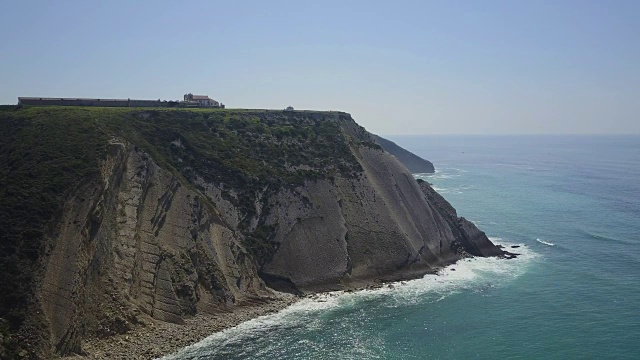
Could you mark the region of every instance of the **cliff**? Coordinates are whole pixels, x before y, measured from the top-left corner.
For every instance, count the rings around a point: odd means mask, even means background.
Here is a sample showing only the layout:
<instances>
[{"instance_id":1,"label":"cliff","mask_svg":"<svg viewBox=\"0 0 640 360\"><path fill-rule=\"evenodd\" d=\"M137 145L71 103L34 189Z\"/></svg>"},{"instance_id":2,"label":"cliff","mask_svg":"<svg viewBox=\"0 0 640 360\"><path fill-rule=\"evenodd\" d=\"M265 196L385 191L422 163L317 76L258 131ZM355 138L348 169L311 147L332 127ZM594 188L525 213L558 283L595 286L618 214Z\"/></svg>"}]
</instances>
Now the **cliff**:
<instances>
[{"instance_id":1,"label":"cliff","mask_svg":"<svg viewBox=\"0 0 640 360\"><path fill-rule=\"evenodd\" d=\"M376 141L381 145L384 150L394 156L412 173L433 173L436 172L432 163L399 146L393 142L389 140L376 135L374 135Z\"/></svg>"},{"instance_id":2,"label":"cliff","mask_svg":"<svg viewBox=\"0 0 640 360\"><path fill-rule=\"evenodd\" d=\"M243 305L269 301L279 296L274 290L296 293L355 288L374 282L414 278L467 256L499 256L503 254L478 228L457 215L454 209L425 182L417 183L408 169L380 146L377 139L345 113L219 110L161 110L51 107L17 108L0 108L0 264L5 272L0 282L0 325L4 355L17 354L34 358L82 352L83 339L121 334L154 320L180 324L195 314L228 312Z\"/></svg>"}]
</instances>

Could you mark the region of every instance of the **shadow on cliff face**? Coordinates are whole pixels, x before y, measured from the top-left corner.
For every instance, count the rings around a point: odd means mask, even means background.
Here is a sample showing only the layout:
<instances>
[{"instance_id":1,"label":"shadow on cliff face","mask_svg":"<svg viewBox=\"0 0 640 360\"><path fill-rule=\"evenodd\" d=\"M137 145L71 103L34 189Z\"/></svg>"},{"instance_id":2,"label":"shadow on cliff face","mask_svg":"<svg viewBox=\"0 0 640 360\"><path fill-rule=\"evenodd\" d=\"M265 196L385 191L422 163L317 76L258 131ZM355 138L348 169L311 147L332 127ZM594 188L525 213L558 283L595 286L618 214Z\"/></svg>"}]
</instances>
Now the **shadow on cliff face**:
<instances>
[{"instance_id":1,"label":"shadow on cliff face","mask_svg":"<svg viewBox=\"0 0 640 360\"><path fill-rule=\"evenodd\" d=\"M289 293L297 295L303 295L304 293L299 290L293 282L289 279L285 277L274 275L269 274L259 270L258 274L263 281L271 288L277 291Z\"/></svg>"}]
</instances>

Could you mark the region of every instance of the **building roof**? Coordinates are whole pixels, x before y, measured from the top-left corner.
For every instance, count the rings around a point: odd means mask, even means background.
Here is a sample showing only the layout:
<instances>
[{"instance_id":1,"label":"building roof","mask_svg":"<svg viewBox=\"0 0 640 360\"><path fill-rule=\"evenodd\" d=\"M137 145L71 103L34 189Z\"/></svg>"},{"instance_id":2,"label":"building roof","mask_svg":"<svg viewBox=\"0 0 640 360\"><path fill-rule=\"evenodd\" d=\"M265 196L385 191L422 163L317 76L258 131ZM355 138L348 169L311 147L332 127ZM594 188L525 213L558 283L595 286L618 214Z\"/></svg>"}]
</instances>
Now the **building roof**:
<instances>
[{"instance_id":1,"label":"building roof","mask_svg":"<svg viewBox=\"0 0 640 360\"><path fill-rule=\"evenodd\" d=\"M50 101L54 100L59 101L90 101L111 102L116 102L128 101L131 99L108 99L86 98L57 98L37 97L18 97L19 100L45 100ZM148 101L146 100L135 100L138 101ZM149 100L152 101L156 101L154 100Z\"/></svg>"},{"instance_id":2,"label":"building roof","mask_svg":"<svg viewBox=\"0 0 640 360\"><path fill-rule=\"evenodd\" d=\"M210 98L206 95L193 95L192 98L194 100L210 100Z\"/></svg>"}]
</instances>

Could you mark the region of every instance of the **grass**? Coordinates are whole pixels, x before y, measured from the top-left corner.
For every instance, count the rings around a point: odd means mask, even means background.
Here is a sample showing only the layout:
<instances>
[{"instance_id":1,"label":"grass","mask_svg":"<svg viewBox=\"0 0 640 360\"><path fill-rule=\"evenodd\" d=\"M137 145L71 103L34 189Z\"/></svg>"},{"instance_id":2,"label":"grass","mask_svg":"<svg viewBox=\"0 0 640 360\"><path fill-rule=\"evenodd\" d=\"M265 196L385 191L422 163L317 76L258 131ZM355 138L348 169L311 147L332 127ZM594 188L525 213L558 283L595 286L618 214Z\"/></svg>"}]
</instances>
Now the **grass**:
<instances>
[{"instance_id":1,"label":"grass","mask_svg":"<svg viewBox=\"0 0 640 360\"><path fill-rule=\"evenodd\" d=\"M22 323L34 276L38 271L38 261L45 248L47 235L51 233L70 191L86 177L98 174L100 159L104 156L106 137L96 124L79 117L48 110L13 110L2 107L0 111L0 268L4 271L0 283L0 312L13 330Z\"/></svg>"}]
</instances>

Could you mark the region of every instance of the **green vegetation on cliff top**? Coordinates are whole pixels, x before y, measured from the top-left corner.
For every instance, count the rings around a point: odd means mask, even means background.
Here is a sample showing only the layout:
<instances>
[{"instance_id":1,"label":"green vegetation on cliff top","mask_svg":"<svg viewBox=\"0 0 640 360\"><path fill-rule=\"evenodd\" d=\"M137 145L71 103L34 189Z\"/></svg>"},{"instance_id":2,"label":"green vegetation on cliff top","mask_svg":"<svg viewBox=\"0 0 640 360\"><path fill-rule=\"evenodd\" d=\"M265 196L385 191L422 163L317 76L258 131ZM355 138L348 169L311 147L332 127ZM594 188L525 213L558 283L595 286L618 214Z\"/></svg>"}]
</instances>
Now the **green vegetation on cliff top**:
<instances>
[{"instance_id":1,"label":"green vegetation on cliff top","mask_svg":"<svg viewBox=\"0 0 640 360\"><path fill-rule=\"evenodd\" d=\"M146 152L162 167L193 184L198 178L221 185L235 192L227 197L250 217L257 192L269 192L281 187L301 185L305 180L356 175L361 169L349 148L350 139L342 130L340 122L352 119L348 114L336 112L297 112L254 110L205 109L163 109L72 107L26 107L4 106L0 108L0 268L4 270L0 286L0 323L4 319L14 330L21 325L30 300L32 284L39 268L38 262L48 245L47 236L53 235L66 199L83 180L99 176L99 164L108 154L111 139L125 140ZM360 145L376 146L359 140Z\"/></svg>"}]
</instances>

